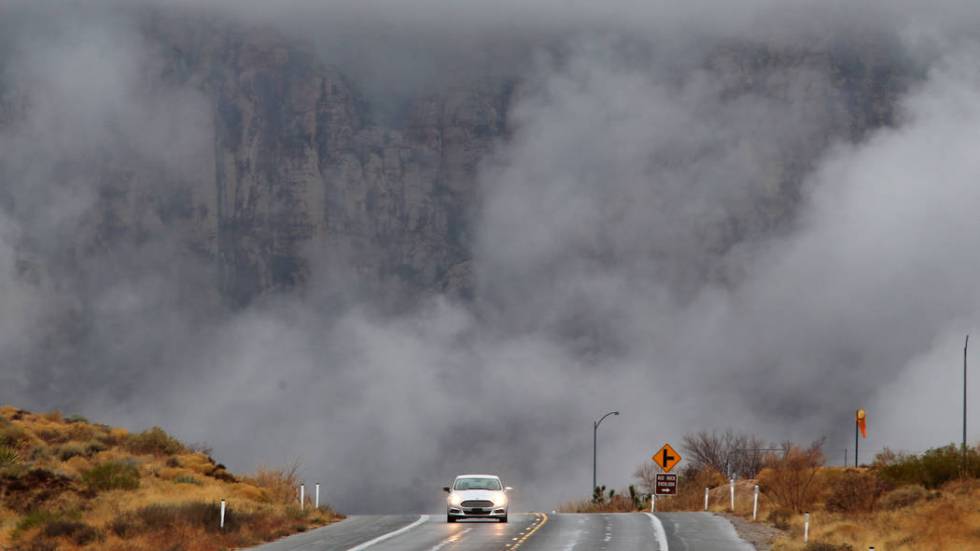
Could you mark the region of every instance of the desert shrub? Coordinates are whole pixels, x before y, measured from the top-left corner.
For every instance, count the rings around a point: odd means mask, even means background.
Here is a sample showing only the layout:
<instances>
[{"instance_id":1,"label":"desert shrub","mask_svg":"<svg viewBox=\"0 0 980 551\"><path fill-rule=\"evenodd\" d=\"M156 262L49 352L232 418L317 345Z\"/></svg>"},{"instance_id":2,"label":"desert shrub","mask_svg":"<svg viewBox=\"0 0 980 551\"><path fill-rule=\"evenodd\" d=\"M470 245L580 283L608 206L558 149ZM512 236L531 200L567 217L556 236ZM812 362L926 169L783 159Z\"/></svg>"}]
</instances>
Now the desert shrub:
<instances>
[{"instance_id":1,"label":"desert shrub","mask_svg":"<svg viewBox=\"0 0 980 551\"><path fill-rule=\"evenodd\" d=\"M247 481L264 491L271 503L292 504L297 499L296 492L300 482L298 473L299 465L295 463L288 467L280 469L273 469L261 468Z\"/></svg>"},{"instance_id":2,"label":"desert shrub","mask_svg":"<svg viewBox=\"0 0 980 551\"><path fill-rule=\"evenodd\" d=\"M96 430L90 425L81 423L71 424L68 430L68 435L71 440L84 441L89 441L93 439L97 436Z\"/></svg>"},{"instance_id":3,"label":"desert shrub","mask_svg":"<svg viewBox=\"0 0 980 551\"><path fill-rule=\"evenodd\" d=\"M42 429L35 432L40 439L49 444L58 444L66 442L69 440L69 435L65 432L60 430L46 429Z\"/></svg>"},{"instance_id":4,"label":"desert shrub","mask_svg":"<svg viewBox=\"0 0 980 551\"><path fill-rule=\"evenodd\" d=\"M78 545L86 545L95 541L101 539L101 533L94 528L82 522L71 520L57 519L46 524L42 532L43 536L51 538L64 537L69 539L74 543Z\"/></svg>"},{"instance_id":5,"label":"desert shrub","mask_svg":"<svg viewBox=\"0 0 980 551\"><path fill-rule=\"evenodd\" d=\"M90 470L83 473L82 480L93 491L125 490L133 490L138 488L140 476L137 467L133 464L128 462L110 461L99 465Z\"/></svg>"},{"instance_id":6,"label":"desert shrub","mask_svg":"<svg viewBox=\"0 0 980 551\"><path fill-rule=\"evenodd\" d=\"M38 462L43 461L51 457L51 452L49 448L40 446L31 448L28 457L30 461Z\"/></svg>"},{"instance_id":7,"label":"desert shrub","mask_svg":"<svg viewBox=\"0 0 980 551\"><path fill-rule=\"evenodd\" d=\"M0 446L0 469L16 466L20 463L20 456L16 449L5 446Z\"/></svg>"},{"instance_id":8,"label":"desert shrub","mask_svg":"<svg viewBox=\"0 0 980 551\"><path fill-rule=\"evenodd\" d=\"M821 448L822 442L818 441L805 449L789 443L784 444L784 450L779 454L769 454L766 458L765 467L759 475L759 484L762 491L780 508L800 513L812 508L818 496L819 488L814 483L817 473L824 461L824 457Z\"/></svg>"},{"instance_id":9,"label":"desert shrub","mask_svg":"<svg viewBox=\"0 0 980 551\"><path fill-rule=\"evenodd\" d=\"M110 524L110 531L121 537L130 537L136 534L148 532L171 532L178 526L189 526L213 532L220 530L220 507L218 503L193 502L176 505L152 505L117 517ZM237 513L231 508L227 508L225 518L225 532L238 532L248 516Z\"/></svg>"},{"instance_id":10,"label":"desert shrub","mask_svg":"<svg viewBox=\"0 0 980 551\"><path fill-rule=\"evenodd\" d=\"M70 443L58 447L55 452L56 456L62 461L67 461L74 457L88 455L85 448L81 444L75 443Z\"/></svg>"},{"instance_id":11,"label":"desert shrub","mask_svg":"<svg viewBox=\"0 0 980 551\"><path fill-rule=\"evenodd\" d=\"M30 438L23 429L13 425L0 427L0 446L3 446L11 448L20 448L27 444L30 440Z\"/></svg>"},{"instance_id":12,"label":"desert shrub","mask_svg":"<svg viewBox=\"0 0 980 551\"><path fill-rule=\"evenodd\" d=\"M835 544L814 542L807 544L802 551L854 551L852 546L848 544Z\"/></svg>"},{"instance_id":13,"label":"desert shrub","mask_svg":"<svg viewBox=\"0 0 980 551\"><path fill-rule=\"evenodd\" d=\"M81 415L77 414L72 414L65 417L64 420L65 422L70 424L77 423L89 423L88 419Z\"/></svg>"},{"instance_id":14,"label":"desert shrub","mask_svg":"<svg viewBox=\"0 0 980 551\"><path fill-rule=\"evenodd\" d=\"M61 514L47 510L33 510L24 515L18 522L15 528L15 532L21 532L44 526L48 523L63 519Z\"/></svg>"},{"instance_id":15,"label":"desert shrub","mask_svg":"<svg viewBox=\"0 0 980 551\"><path fill-rule=\"evenodd\" d=\"M180 460L176 457L171 457L166 460L165 465L170 468L177 468L181 466Z\"/></svg>"},{"instance_id":16,"label":"desert shrub","mask_svg":"<svg viewBox=\"0 0 980 551\"><path fill-rule=\"evenodd\" d=\"M63 421L63 417L62 413L58 410L53 410L43 414L42 417L46 420L59 423Z\"/></svg>"},{"instance_id":17,"label":"desert shrub","mask_svg":"<svg viewBox=\"0 0 980 551\"><path fill-rule=\"evenodd\" d=\"M224 482L233 483L237 483L238 479L234 475L227 471L224 465L219 464L205 474L208 476Z\"/></svg>"},{"instance_id":18,"label":"desert shrub","mask_svg":"<svg viewBox=\"0 0 980 551\"><path fill-rule=\"evenodd\" d=\"M874 473L854 471L849 470L830 480L828 485L829 493L825 503L827 510L833 512L868 512L873 511L879 499L886 489L884 484Z\"/></svg>"},{"instance_id":19,"label":"desert shrub","mask_svg":"<svg viewBox=\"0 0 980 551\"><path fill-rule=\"evenodd\" d=\"M895 455L882 462L878 472L882 479L896 486L915 484L934 489L961 476L963 464L963 455L960 447L953 445L931 449L921 454ZM966 474L971 477L980 477L980 453L975 449L967 449Z\"/></svg>"},{"instance_id":20,"label":"desert shrub","mask_svg":"<svg viewBox=\"0 0 980 551\"><path fill-rule=\"evenodd\" d=\"M898 488L884 495L881 499L879 504L883 509L892 510L908 507L931 497L930 492L923 487L918 485L906 485Z\"/></svg>"},{"instance_id":21,"label":"desert shrub","mask_svg":"<svg viewBox=\"0 0 980 551\"><path fill-rule=\"evenodd\" d=\"M141 433L129 436L126 443L126 448L133 453L137 454L166 456L185 452L186 450L183 444L158 427L154 427Z\"/></svg>"},{"instance_id":22,"label":"desert shrub","mask_svg":"<svg viewBox=\"0 0 980 551\"><path fill-rule=\"evenodd\" d=\"M790 520L792 517L792 512L784 509L775 509L768 514L768 521L780 530L788 530L790 527Z\"/></svg>"},{"instance_id":23,"label":"desert shrub","mask_svg":"<svg viewBox=\"0 0 980 551\"><path fill-rule=\"evenodd\" d=\"M28 542L20 543L11 548L11 551L58 551L58 544L54 541L42 538L38 538Z\"/></svg>"},{"instance_id":24,"label":"desert shrub","mask_svg":"<svg viewBox=\"0 0 980 551\"><path fill-rule=\"evenodd\" d=\"M103 442L96 439L92 439L85 443L84 442L84 446L85 452L87 456L91 456L107 450L108 446Z\"/></svg>"},{"instance_id":25,"label":"desert shrub","mask_svg":"<svg viewBox=\"0 0 980 551\"><path fill-rule=\"evenodd\" d=\"M186 475L181 475L174 478L172 482L179 484L183 484L202 485L201 481L192 476Z\"/></svg>"}]
</instances>

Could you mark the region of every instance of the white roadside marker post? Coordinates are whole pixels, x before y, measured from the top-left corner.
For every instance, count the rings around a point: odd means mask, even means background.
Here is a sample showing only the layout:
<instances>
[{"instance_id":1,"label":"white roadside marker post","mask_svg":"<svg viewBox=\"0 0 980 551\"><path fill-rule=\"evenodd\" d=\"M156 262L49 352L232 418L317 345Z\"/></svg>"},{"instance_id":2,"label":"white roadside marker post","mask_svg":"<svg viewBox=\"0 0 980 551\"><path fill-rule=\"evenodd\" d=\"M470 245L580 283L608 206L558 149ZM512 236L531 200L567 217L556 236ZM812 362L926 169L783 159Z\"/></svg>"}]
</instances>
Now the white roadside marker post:
<instances>
[{"instance_id":1,"label":"white roadside marker post","mask_svg":"<svg viewBox=\"0 0 980 551\"><path fill-rule=\"evenodd\" d=\"M223 530L225 524L226 504L226 500L222 499L220 503L220 519L219 528Z\"/></svg>"},{"instance_id":2,"label":"white roadside marker post","mask_svg":"<svg viewBox=\"0 0 980 551\"><path fill-rule=\"evenodd\" d=\"M305 484L301 484L300 489L299 499L300 501L300 509L302 510L304 509L305 495Z\"/></svg>"},{"instance_id":3,"label":"white roadside marker post","mask_svg":"<svg viewBox=\"0 0 980 551\"><path fill-rule=\"evenodd\" d=\"M315 507L318 511L320 507L320 483L316 483L315 486Z\"/></svg>"},{"instance_id":4,"label":"white roadside marker post","mask_svg":"<svg viewBox=\"0 0 980 551\"><path fill-rule=\"evenodd\" d=\"M730 481L730 508L731 512L735 512L735 480L733 477Z\"/></svg>"},{"instance_id":5,"label":"white roadside marker post","mask_svg":"<svg viewBox=\"0 0 980 551\"><path fill-rule=\"evenodd\" d=\"M758 506L758 501L760 489L758 484L754 486L753 503L753 521L757 520Z\"/></svg>"},{"instance_id":6,"label":"white roadside marker post","mask_svg":"<svg viewBox=\"0 0 980 551\"><path fill-rule=\"evenodd\" d=\"M651 494L651 512L656 512L656 507L657 495L655 494Z\"/></svg>"},{"instance_id":7,"label":"white roadside marker post","mask_svg":"<svg viewBox=\"0 0 980 551\"><path fill-rule=\"evenodd\" d=\"M709 488L705 487L704 504L704 511L708 511L709 503Z\"/></svg>"},{"instance_id":8,"label":"white roadside marker post","mask_svg":"<svg viewBox=\"0 0 980 551\"><path fill-rule=\"evenodd\" d=\"M804 543L808 543L808 539L810 520L810 514L805 512L804 517Z\"/></svg>"}]
</instances>

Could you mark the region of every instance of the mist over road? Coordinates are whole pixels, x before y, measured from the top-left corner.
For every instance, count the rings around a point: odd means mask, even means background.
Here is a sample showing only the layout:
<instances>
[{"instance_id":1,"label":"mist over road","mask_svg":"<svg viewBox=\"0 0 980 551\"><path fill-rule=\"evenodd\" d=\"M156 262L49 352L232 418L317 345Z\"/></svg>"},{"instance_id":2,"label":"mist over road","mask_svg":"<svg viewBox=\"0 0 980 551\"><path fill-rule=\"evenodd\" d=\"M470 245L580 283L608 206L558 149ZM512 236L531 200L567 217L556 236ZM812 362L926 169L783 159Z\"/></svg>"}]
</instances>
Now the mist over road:
<instances>
[{"instance_id":1,"label":"mist over road","mask_svg":"<svg viewBox=\"0 0 980 551\"><path fill-rule=\"evenodd\" d=\"M753 547L738 538L734 529L727 520L707 513L664 513L564 514L526 513L511 515L510 523L500 524L490 521L465 521L449 524L439 515L403 516L356 516L336 524L253 549L253 551L360 551L438 551L443 549L462 551L631 551L751 551Z\"/></svg>"}]
</instances>

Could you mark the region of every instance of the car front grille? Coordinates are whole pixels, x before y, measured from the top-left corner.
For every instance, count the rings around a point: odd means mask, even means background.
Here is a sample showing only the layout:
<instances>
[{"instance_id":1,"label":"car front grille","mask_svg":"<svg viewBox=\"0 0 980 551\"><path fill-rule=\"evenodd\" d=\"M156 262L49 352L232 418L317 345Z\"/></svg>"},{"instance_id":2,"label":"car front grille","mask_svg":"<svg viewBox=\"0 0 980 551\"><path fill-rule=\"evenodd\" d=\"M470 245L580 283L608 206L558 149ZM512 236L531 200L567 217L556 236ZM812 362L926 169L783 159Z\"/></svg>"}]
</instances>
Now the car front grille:
<instances>
[{"instance_id":1,"label":"car front grille","mask_svg":"<svg viewBox=\"0 0 980 551\"><path fill-rule=\"evenodd\" d=\"M494 504L492 501L484 500L468 500L462 502L461 506L468 508L492 508Z\"/></svg>"}]
</instances>

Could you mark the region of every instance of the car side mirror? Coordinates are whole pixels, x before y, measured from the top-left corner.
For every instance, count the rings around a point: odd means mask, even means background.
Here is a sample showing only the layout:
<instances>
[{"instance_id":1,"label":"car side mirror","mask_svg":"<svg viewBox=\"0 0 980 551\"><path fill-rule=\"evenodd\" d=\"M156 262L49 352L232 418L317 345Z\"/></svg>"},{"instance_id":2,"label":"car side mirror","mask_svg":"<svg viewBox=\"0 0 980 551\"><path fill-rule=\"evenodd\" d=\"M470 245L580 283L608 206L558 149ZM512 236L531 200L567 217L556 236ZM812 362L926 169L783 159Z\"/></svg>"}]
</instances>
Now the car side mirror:
<instances>
[{"instance_id":1,"label":"car side mirror","mask_svg":"<svg viewBox=\"0 0 980 551\"><path fill-rule=\"evenodd\" d=\"M443 491L447 493L451 493L450 487L443 487Z\"/></svg>"},{"instance_id":2,"label":"car side mirror","mask_svg":"<svg viewBox=\"0 0 980 551\"><path fill-rule=\"evenodd\" d=\"M512 491L513 489L512 487L508 486L503 489L506 491Z\"/></svg>"}]
</instances>

